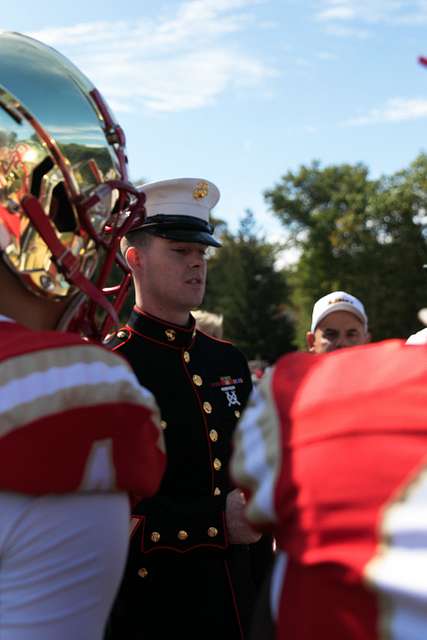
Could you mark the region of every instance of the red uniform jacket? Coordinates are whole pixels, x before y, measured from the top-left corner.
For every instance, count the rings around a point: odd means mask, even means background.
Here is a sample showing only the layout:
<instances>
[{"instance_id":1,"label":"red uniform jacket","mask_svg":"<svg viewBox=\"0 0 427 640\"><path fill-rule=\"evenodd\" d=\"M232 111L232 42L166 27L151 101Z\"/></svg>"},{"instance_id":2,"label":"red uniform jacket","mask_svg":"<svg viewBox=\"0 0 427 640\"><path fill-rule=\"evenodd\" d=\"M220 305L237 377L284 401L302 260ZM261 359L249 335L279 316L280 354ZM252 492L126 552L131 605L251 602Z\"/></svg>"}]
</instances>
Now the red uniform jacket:
<instances>
[{"instance_id":1,"label":"red uniform jacket","mask_svg":"<svg viewBox=\"0 0 427 640\"><path fill-rule=\"evenodd\" d=\"M330 640L373 640L377 638L424 638L427 630L427 346L407 346L396 340L338 351L327 355L293 354L281 359L270 376L263 380L249 404L237 431L232 468L233 476L248 495L247 516L256 528L273 531L280 551L272 581L271 602L278 638L288 640L322 638Z\"/></svg>"},{"instance_id":2,"label":"red uniform jacket","mask_svg":"<svg viewBox=\"0 0 427 640\"><path fill-rule=\"evenodd\" d=\"M164 470L165 457L157 407L150 392L141 387L124 360L97 345L85 342L77 336L58 332L34 332L12 322L0 321L0 491L11 491L29 494L64 493L79 491L132 491L149 497L157 490Z\"/></svg>"}]
</instances>

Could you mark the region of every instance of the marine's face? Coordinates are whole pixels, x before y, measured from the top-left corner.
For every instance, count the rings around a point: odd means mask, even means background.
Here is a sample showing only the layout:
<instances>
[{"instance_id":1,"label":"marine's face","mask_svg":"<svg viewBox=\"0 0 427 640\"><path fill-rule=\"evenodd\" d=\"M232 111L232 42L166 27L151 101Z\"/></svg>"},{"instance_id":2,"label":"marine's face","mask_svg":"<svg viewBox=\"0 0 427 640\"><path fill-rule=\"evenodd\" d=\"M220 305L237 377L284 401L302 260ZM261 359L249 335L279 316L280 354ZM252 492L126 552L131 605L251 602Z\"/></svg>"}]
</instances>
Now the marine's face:
<instances>
[{"instance_id":1,"label":"marine's face","mask_svg":"<svg viewBox=\"0 0 427 640\"><path fill-rule=\"evenodd\" d=\"M346 311L335 311L324 318L317 326L314 332L308 332L306 337L308 348L310 352L319 354L333 351L337 349L365 344L369 341L369 335L366 331L363 323L353 314Z\"/></svg>"},{"instance_id":2,"label":"marine's face","mask_svg":"<svg viewBox=\"0 0 427 640\"><path fill-rule=\"evenodd\" d=\"M165 317L167 313L173 322L172 314L187 314L202 303L205 291L207 266L206 260L208 247L198 243L173 241L159 237L153 236L144 248L139 250L141 262L141 282L144 307L155 305L164 309L161 317Z\"/></svg>"}]
</instances>

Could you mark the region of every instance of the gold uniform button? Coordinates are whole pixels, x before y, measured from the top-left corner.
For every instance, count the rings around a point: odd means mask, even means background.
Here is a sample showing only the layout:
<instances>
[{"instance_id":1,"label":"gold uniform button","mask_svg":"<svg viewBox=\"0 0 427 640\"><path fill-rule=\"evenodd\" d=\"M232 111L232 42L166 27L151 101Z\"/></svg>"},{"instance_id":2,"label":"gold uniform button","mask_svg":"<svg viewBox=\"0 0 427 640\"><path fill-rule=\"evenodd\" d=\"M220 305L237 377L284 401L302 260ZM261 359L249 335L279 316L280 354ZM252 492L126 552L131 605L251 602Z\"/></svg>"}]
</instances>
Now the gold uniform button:
<instances>
[{"instance_id":1,"label":"gold uniform button","mask_svg":"<svg viewBox=\"0 0 427 640\"><path fill-rule=\"evenodd\" d=\"M193 381L196 386L200 386L204 383L203 382L202 378L198 375L193 375Z\"/></svg>"},{"instance_id":2,"label":"gold uniform button","mask_svg":"<svg viewBox=\"0 0 427 640\"><path fill-rule=\"evenodd\" d=\"M161 420L160 423L161 428L164 430L167 428L167 422L165 420Z\"/></svg>"},{"instance_id":3,"label":"gold uniform button","mask_svg":"<svg viewBox=\"0 0 427 640\"><path fill-rule=\"evenodd\" d=\"M218 432L214 429L213 429L209 431L209 437L212 442L216 442L217 441L219 436L218 437Z\"/></svg>"},{"instance_id":4,"label":"gold uniform button","mask_svg":"<svg viewBox=\"0 0 427 640\"><path fill-rule=\"evenodd\" d=\"M234 413L234 414L236 418L240 418L241 413L240 412L239 410L235 410Z\"/></svg>"},{"instance_id":5,"label":"gold uniform button","mask_svg":"<svg viewBox=\"0 0 427 640\"><path fill-rule=\"evenodd\" d=\"M171 329L166 329L165 332L166 337L168 340L169 341L174 341L176 337L176 333L175 330Z\"/></svg>"},{"instance_id":6,"label":"gold uniform button","mask_svg":"<svg viewBox=\"0 0 427 640\"><path fill-rule=\"evenodd\" d=\"M217 458L215 458L213 462L214 469L217 471L219 471L220 470L222 466L222 462Z\"/></svg>"},{"instance_id":7,"label":"gold uniform button","mask_svg":"<svg viewBox=\"0 0 427 640\"><path fill-rule=\"evenodd\" d=\"M183 356L185 363L187 363L187 365L190 361L190 355L188 351L184 351Z\"/></svg>"},{"instance_id":8,"label":"gold uniform button","mask_svg":"<svg viewBox=\"0 0 427 640\"><path fill-rule=\"evenodd\" d=\"M161 537L159 532L155 531L153 531L150 536L151 541L155 543L159 542L160 538Z\"/></svg>"},{"instance_id":9,"label":"gold uniform button","mask_svg":"<svg viewBox=\"0 0 427 640\"><path fill-rule=\"evenodd\" d=\"M184 541L188 539L188 533L184 530L180 530L177 535L178 539L182 541Z\"/></svg>"},{"instance_id":10,"label":"gold uniform button","mask_svg":"<svg viewBox=\"0 0 427 640\"><path fill-rule=\"evenodd\" d=\"M209 527L207 531L208 536L212 538L217 536L218 534L218 529L214 527Z\"/></svg>"},{"instance_id":11,"label":"gold uniform button","mask_svg":"<svg viewBox=\"0 0 427 640\"><path fill-rule=\"evenodd\" d=\"M221 495L221 489L220 491L219 487L215 487L214 492L214 496L217 496Z\"/></svg>"},{"instance_id":12,"label":"gold uniform button","mask_svg":"<svg viewBox=\"0 0 427 640\"><path fill-rule=\"evenodd\" d=\"M203 405L203 410L208 414L212 413L212 405L208 402L204 402Z\"/></svg>"},{"instance_id":13,"label":"gold uniform button","mask_svg":"<svg viewBox=\"0 0 427 640\"><path fill-rule=\"evenodd\" d=\"M138 576L142 578L143 578L147 577L148 573L148 570L144 567L143 567L138 570Z\"/></svg>"}]
</instances>

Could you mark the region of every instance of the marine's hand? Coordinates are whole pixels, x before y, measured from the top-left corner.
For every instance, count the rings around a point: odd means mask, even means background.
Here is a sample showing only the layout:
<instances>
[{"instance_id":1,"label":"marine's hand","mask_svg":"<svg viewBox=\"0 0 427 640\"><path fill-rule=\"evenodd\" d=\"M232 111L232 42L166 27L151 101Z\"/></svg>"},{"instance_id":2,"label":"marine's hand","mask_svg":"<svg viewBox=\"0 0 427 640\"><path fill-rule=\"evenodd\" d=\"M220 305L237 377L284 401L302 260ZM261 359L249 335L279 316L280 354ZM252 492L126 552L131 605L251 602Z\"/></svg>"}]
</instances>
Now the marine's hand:
<instances>
[{"instance_id":1,"label":"marine's hand","mask_svg":"<svg viewBox=\"0 0 427 640\"><path fill-rule=\"evenodd\" d=\"M226 523L229 541L232 544L251 544L257 542L262 536L252 529L248 523L245 516L245 506L246 502L243 494L239 489L235 489L227 495L226 504Z\"/></svg>"}]
</instances>

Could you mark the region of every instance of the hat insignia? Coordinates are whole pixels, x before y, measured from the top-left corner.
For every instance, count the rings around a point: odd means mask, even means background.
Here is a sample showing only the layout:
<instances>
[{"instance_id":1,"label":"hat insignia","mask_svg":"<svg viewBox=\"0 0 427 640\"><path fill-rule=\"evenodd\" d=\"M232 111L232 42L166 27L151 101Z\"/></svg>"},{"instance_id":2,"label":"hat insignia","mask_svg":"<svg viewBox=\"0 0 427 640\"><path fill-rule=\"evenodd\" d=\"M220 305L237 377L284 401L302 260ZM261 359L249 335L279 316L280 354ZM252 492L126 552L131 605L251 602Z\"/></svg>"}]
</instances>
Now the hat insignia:
<instances>
[{"instance_id":1,"label":"hat insignia","mask_svg":"<svg viewBox=\"0 0 427 640\"><path fill-rule=\"evenodd\" d=\"M192 192L193 197L195 200L199 200L205 198L208 194L209 191L207 182L201 181L195 187Z\"/></svg>"}]
</instances>

